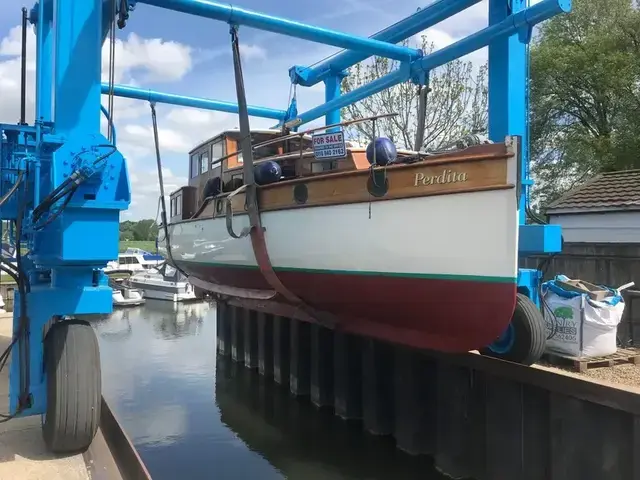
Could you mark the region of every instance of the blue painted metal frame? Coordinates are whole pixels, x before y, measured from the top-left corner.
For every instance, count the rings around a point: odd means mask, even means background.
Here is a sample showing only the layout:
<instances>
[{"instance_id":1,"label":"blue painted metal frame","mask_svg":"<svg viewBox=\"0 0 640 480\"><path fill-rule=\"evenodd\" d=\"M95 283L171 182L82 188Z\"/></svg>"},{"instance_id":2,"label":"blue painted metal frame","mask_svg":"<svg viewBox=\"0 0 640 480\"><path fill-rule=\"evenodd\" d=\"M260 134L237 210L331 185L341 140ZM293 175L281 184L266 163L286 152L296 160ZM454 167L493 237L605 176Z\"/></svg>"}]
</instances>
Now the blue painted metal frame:
<instances>
[{"instance_id":1,"label":"blue painted metal frame","mask_svg":"<svg viewBox=\"0 0 640 480\"><path fill-rule=\"evenodd\" d=\"M31 284L26 303L30 326L30 381L31 407L21 412L22 416L46 412L45 375L43 366L43 332L48 322L82 314L111 313L112 307L111 290L101 269L118 255L119 213L130 204L130 188L126 160L100 133L100 98L108 87L100 84L101 48L107 34L110 14L103 0L43 0L31 10L31 20L37 27L36 116L34 126L0 124L0 188L3 192L16 182L20 171L28 174L16 195L0 208L2 219L16 219L26 198L21 240L30 248L23 265ZM441 0L368 39L207 0L143 0L147 4L354 50L343 52L313 68L292 67L291 80L306 86L325 81L325 104L298 115L294 101L287 112L263 107L250 107L250 114L287 122L293 115L292 128L325 115L327 124L339 122L341 108L404 81L421 82L431 69L487 45L490 50L490 136L497 141L509 134L523 137L521 184L528 186L528 163L525 92L525 46L535 24L570 9L570 0L545 0L527 9L523 0L490 0L489 27L425 57L421 51L393 44L471 6L480 0ZM373 54L402 61L399 70L345 95L339 93L345 69ZM237 113L237 104L116 86L115 95L164 103ZM62 213L42 229L33 224L33 208L71 178L83 179ZM560 251L559 227L526 225L521 211L520 252ZM521 270L518 280L519 289L537 302L538 270ZM10 374L10 409L16 412L20 390L20 362L13 361ZM20 294L15 295L14 331L19 328ZM519 201L522 211L527 202L526 187ZM14 359L21 357L18 345L13 350Z\"/></svg>"},{"instance_id":2,"label":"blue painted metal frame","mask_svg":"<svg viewBox=\"0 0 640 480\"><path fill-rule=\"evenodd\" d=\"M202 98L160 92L122 85L114 85L113 92L115 96L148 101L152 102L169 104L232 113L238 113L238 104L230 102L219 101ZM255 106L248 106L249 115L258 117L267 118L283 121L286 117L287 111ZM102 84L101 88L102 94L109 94L109 84Z\"/></svg>"},{"instance_id":3,"label":"blue painted metal frame","mask_svg":"<svg viewBox=\"0 0 640 480\"><path fill-rule=\"evenodd\" d=\"M86 314L109 314L112 310L112 291L102 270L109 260L118 258L119 212L130 204L130 187L126 162L120 153L100 134L101 52L103 41L102 0L40 2L31 9L30 19L36 26L36 109L34 126L0 125L0 129L7 138L0 146L0 164L2 168L2 190L19 170L28 172L25 180L14 196L0 211L3 219L16 219L21 204L25 204L22 236L17 241L28 247L29 253L23 257L23 267L30 284L26 299L29 333L30 406L18 413L22 416L45 413L47 407L43 344L45 327L50 321L61 321ZM54 202L44 220L53 219L47 226L45 222L33 223L33 209L57 187L66 183L73 174L79 183L63 212L56 217L54 213L61 208L61 201ZM10 369L10 409L13 414L18 410L21 391L19 361L12 361ZM21 295L16 291L14 314L14 333L19 330L21 311ZM22 355L17 343L11 353L16 360Z\"/></svg>"},{"instance_id":4,"label":"blue painted metal frame","mask_svg":"<svg viewBox=\"0 0 640 480\"><path fill-rule=\"evenodd\" d=\"M362 37L311 25L250 10L229 4L206 0L137 0L137 2L225 22L234 25L242 25L311 41L364 52L370 55L377 55L403 61L413 60L422 56L421 51L370 38Z\"/></svg>"},{"instance_id":5,"label":"blue painted metal frame","mask_svg":"<svg viewBox=\"0 0 640 480\"><path fill-rule=\"evenodd\" d=\"M411 80L421 83L421 79L424 74L455 59L476 51L491 44L501 38L508 37L528 41L532 29L535 25L560 13L569 12L571 4L570 0L542 0L540 3L508 16L499 21L494 17L495 22L486 28L418 60L404 63L396 70L363 86L322 105L318 106L300 114L289 123L301 125L321 117L328 112L342 108L401 83ZM492 0L494 4L506 4L507 0ZM525 117L521 117L521 122L525 122Z\"/></svg>"},{"instance_id":6,"label":"blue painted metal frame","mask_svg":"<svg viewBox=\"0 0 640 480\"><path fill-rule=\"evenodd\" d=\"M519 257L540 253L555 253L561 251L561 231L558 225L527 225L526 208L529 201L529 187L531 183L529 176L529 144L527 90L527 47L525 42L529 42L531 35L531 25L517 28L514 35L494 39L489 45L489 137L494 141L500 141L507 135L519 135L522 140L521 145L519 217ZM521 18L528 22L546 18L543 2L527 9L528 0L512 0L508 3L503 0L489 0L489 30L513 18ZM539 306L538 286L541 278L540 271L528 269L521 269L518 276L518 288ZM568 12L571 3L559 1L557 7Z\"/></svg>"},{"instance_id":7,"label":"blue painted metal frame","mask_svg":"<svg viewBox=\"0 0 640 480\"><path fill-rule=\"evenodd\" d=\"M439 0L423 8L406 18L370 37L370 38L391 43L398 43L437 24L458 13L478 3L483 0ZM289 71L291 82L305 86L312 86L330 76L338 74L370 56L360 52L347 50L329 58L312 67L294 66Z\"/></svg>"},{"instance_id":8,"label":"blue painted metal frame","mask_svg":"<svg viewBox=\"0 0 640 480\"><path fill-rule=\"evenodd\" d=\"M330 102L341 96L341 82L345 75L339 72L336 74L328 77L324 80L325 88L325 102ZM341 116L339 108L334 110L328 111L325 117L325 125L331 125L340 123ZM340 131L340 127L335 127L328 130L330 132Z\"/></svg>"}]
</instances>

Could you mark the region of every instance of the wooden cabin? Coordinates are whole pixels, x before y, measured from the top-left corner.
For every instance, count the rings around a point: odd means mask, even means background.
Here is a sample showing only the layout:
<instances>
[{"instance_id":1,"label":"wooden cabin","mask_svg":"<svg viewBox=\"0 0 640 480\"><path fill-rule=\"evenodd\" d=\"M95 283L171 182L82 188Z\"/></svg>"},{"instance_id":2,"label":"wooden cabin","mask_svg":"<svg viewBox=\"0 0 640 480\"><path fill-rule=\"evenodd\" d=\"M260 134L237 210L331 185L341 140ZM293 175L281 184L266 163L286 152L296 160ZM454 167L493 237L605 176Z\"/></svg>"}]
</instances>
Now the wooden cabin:
<instances>
[{"instance_id":1,"label":"wooden cabin","mask_svg":"<svg viewBox=\"0 0 640 480\"><path fill-rule=\"evenodd\" d=\"M243 172L242 154L228 156L240 150L240 130L227 130L202 143L189 152L189 179L188 186L182 187L170 195L170 223L191 218L201 207L206 200L217 192L230 192L242 186ZM347 157L330 160L315 158L313 147L313 139L311 135L302 135L255 148L253 152L254 164L271 160L278 162L281 167L283 179L295 178L303 176L309 176L330 171L342 171L368 169L370 165L366 158L365 148L352 145L350 141L346 141ZM251 145L256 145L282 136L281 130L251 130ZM398 151L399 155L415 154L415 152Z\"/></svg>"}]
</instances>

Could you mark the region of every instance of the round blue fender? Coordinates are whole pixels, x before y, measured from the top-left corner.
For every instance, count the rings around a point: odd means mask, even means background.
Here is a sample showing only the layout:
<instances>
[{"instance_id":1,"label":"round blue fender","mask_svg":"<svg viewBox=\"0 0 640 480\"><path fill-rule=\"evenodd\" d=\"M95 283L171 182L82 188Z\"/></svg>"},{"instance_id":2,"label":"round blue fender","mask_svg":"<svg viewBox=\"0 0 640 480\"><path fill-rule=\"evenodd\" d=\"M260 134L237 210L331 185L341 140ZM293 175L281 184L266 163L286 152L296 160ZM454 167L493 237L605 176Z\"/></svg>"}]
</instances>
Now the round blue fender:
<instances>
[{"instance_id":1,"label":"round blue fender","mask_svg":"<svg viewBox=\"0 0 640 480\"><path fill-rule=\"evenodd\" d=\"M389 138L383 137L377 137L374 142L370 142L366 150L366 157L370 164L374 165L374 143L375 145L375 159L376 165L384 166L395 162L397 158L397 150L395 145Z\"/></svg>"},{"instance_id":2,"label":"round blue fender","mask_svg":"<svg viewBox=\"0 0 640 480\"><path fill-rule=\"evenodd\" d=\"M256 165L254 170L255 180L258 185L263 185L278 182L282 175L282 170L280 166L277 162L273 161L268 161Z\"/></svg>"}]
</instances>

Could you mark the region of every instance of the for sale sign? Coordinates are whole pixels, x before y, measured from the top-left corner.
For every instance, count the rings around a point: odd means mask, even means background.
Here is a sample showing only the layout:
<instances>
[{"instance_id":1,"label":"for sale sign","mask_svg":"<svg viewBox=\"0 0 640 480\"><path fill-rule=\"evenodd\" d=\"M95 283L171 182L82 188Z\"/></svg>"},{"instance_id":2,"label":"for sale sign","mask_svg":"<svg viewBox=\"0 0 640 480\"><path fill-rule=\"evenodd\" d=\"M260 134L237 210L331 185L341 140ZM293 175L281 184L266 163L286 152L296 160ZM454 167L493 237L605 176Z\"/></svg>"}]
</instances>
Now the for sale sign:
<instances>
[{"instance_id":1,"label":"for sale sign","mask_svg":"<svg viewBox=\"0 0 640 480\"><path fill-rule=\"evenodd\" d=\"M312 136L313 142L314 156L318 159L327 159L344 158L347 154L343 131L326 133L319 134L315 134Z\"/></svg>"}]
</instances>

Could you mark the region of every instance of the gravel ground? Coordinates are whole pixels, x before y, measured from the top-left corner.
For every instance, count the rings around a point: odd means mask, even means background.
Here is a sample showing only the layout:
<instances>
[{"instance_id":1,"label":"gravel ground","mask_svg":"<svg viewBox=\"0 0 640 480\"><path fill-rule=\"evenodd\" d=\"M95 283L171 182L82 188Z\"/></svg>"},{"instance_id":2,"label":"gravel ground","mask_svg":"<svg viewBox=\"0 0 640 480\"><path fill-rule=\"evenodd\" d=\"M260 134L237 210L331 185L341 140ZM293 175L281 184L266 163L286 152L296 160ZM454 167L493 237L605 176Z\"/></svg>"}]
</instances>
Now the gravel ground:
<instances>
[{"instance_id":1,"label":"gravel ground","mask_svg":"<svg viewBox=\"0 0 640 480\"><path fill-rule=\"evenodd\" d=\"M621 364L610 367L609 366L589 368L583 373L576 372L572 367L555 365L545 361L542 361L538 364L544 368L554 370L574 376L585 377L598 381L602 381L634 387L640 389L640 365L628 364ZM640 355L640 349L636 349Z\"/></svg>"}]
</instances>

